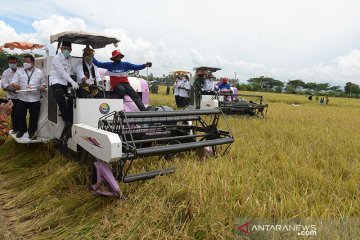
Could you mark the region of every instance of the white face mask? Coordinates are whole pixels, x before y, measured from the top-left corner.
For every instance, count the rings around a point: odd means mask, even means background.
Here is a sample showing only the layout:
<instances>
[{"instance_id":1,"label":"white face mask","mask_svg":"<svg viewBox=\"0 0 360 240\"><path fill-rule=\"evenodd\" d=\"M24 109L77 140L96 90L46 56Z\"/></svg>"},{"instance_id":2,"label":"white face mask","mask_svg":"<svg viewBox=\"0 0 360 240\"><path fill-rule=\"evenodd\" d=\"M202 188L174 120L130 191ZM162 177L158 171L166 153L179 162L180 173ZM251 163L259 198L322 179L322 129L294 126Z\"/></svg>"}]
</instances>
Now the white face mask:
<instances>
[{"instance_id":1,"label":"white face mask","mask_svg":"<svg viewBox=\"0 0 360 240\"><path fill-rule=\"evenodd\" d=\"M28 69L32 67L32 65L33 64L24 62L23 65L24 69Z\"/></svg>"},{"instance_id":2,"label":"white face mask","mask_svg":"<svg viewBox=\"0 0 360 240\"><path fill-rule=\"evenodd\" d=\"M13 63L9 63L9 68L14 70L15 69L17 68L17 64Z\"/></svg>"}]
</instances>

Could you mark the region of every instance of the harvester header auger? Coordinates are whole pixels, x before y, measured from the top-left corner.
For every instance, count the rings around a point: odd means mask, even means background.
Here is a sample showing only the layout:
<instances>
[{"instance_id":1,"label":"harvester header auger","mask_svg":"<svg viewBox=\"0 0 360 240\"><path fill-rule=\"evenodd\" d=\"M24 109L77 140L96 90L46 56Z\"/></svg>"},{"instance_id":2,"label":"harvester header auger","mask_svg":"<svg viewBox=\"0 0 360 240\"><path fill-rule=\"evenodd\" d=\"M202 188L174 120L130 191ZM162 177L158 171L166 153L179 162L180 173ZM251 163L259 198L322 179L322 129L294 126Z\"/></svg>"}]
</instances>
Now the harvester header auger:
<instances>
[{"instance_id":1,"label":"harvester header auger","mask_svg":"<svg viewBox=\"0 0 360 240\"><path fill-rule=\"evenodd\" d=\"M117 165L118 179L123 181L128 182L152 178L156 176L166 174L174 171L174 168L160 170L131 175L127 174L133 160L144 157L164 155L172 155L183 152L199 149L202 149L216 155L219 145L227 145L227 149L234 140L230 131L218 130L219 119L222 114L221 110L216 109L210 110L169 111L135 112L125 112L123 111L113 112L99 119L99 128L108 132L115 133L120 137L122 148L121 159Z\"/></svg>"},{"instance_id":2,"label":"harvester header auger","mask_svg":"<svg viewBox=\"0 0 360 240\"><path fill-rule=\"evenodd\" d=\"M221 95L223 100L219 101L219 106L225 114L230 114L228 115L234 114L254 116L265 118L268 108L268 104L263 104L263 97L260 95L241 94L233 93L220 93L220 97Z\"/></svg>"}]
</instances>

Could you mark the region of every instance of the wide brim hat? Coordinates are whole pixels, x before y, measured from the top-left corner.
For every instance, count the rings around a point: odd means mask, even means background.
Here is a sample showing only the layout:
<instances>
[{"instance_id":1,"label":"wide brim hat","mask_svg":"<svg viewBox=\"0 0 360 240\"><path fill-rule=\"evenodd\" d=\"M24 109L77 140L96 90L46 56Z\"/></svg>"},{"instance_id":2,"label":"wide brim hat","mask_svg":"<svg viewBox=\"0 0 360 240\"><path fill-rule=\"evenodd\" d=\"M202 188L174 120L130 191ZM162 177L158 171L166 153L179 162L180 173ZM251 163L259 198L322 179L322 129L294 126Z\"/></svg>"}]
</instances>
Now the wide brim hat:
<instances>
[{"instance_id":1,"label":"wide brim hat","mask_svg":"<svg viewBox=\"0 0 360 240\"><path fill-rule=\"evenodd\" d=\"M114 58L120 55L122 59L124 56L119 50L114 50L112 53L112 57L109 59L114 60Z\"/></svg>"}]
</instances>

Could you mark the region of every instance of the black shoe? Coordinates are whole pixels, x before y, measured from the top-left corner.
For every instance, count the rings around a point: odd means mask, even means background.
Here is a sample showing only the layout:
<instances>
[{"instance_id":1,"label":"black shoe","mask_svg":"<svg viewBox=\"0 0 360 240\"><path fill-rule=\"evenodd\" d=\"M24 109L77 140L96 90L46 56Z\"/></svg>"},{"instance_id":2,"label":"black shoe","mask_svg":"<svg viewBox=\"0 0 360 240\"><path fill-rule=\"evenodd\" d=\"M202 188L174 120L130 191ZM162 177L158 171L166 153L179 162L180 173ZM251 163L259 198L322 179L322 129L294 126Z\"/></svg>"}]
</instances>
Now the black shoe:
<instances>
[{"instance_id":1,"label":"black shoe","mask_svg":"<svg viewBox=\"0 0 360 240\"><path fill-rule=\"evenodd\" d=\"M152 106L149 105L149 106L145 108L146 109L142 111L156 111L156 108Z\"/></svg>"},{"instance_id":2,"label":"black shoe","mask_svg":"<svg viewBox=\"0 0 360 240\"><path fill-rule=\"evenodd\" d=\"M13 130L12 129L11 134L17 134L18 132L18 130Z\"/></svg>"},{"instance_id":3,"label":"black shoe","mask_svg":"<svg viewBox=\"0 0 360 240\"><path fill-rule=\"evenodd\" d=\"M36 137L35 132L31 132L33 131L29 132L28 131L29 137L31 140L36 140L37 139L37 135Z\"/></svg>"},{"instance_id":4,"label":"black shoe","mask_svg":"<svg viewBox=\"0 0 360 240\"><path fill-rule=\"evenodd\" d=\"M19 131L16 135L17 138L21 138L24 134L26 132L23 132Z\"/></svg>"},{"instance_id":5,"label":"black shoe","mask_svg":"<svg viewBox=\"0 0 360 240\"><path fill-rule=\"evenodd\" d=\"M70 122L66 122L60 138L60 140L63 140L61 141L67 142L67 141L71 136L71 131L72 123Z\"/></svg>"}]
</instances>

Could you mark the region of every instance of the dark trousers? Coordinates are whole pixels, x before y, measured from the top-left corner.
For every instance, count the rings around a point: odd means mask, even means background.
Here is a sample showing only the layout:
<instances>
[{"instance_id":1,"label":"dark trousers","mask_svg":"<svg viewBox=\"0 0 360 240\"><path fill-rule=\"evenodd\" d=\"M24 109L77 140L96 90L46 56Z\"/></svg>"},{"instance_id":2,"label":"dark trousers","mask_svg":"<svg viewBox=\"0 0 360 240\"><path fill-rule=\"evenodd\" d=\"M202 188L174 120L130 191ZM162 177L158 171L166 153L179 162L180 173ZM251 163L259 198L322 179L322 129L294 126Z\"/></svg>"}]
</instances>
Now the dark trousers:
<instances>
[{"instance_id":1,"label":"dark trousers","mask_svg":"<svg viewBox=\"0 0 360 240\"><path fill-rule=\"evenodd\" d=\"M66 100L65 95L67 91L67 86L59 84L55 84L50 86L54 94L56 100L58 104L61 115L62 118L64 122L72 123L73 117L73 98L68 98L70 99Z\"/></svg>"},{"instance_id":2,"label":"dark trousers","mask_svg":"<svg viewBox=\"0 0 360 240\"><path fill-rule=\"evenodd\" d=\"M17 99L11 99L11 100L13 103L12 111L11 114L12 128L15 132L19 130L17 116L17 107L19 100Z\"/></svg>"},{"instance_id":3,"label":"dark trousers","mask_svg":"<svg viewBox=\"0 0 360 240\"><path fill-rule=\"evenodd\" d=\"M21 132L27 132L25 131L31 132L35 132L37 129L38 120L40 112L40 101L34 102L25 102L21 100L19 100L17 105L17 109L18 129ZM26 116L29 109L30 118L29 127L27 128L26 120Z\"/></svg>"},{"instance_id":4,"label":"dark trousers","mask_svg":"<svg viewBox=\"0 0 360 240\"><path fill-rule=\"evenodd\" d=\"M181 106L180 100L180 96L179 95L175 95L175 100L177 107L181 107L180 104Z\"/></svg>"},{"instance_id":5,"label":"dark trousers","mask_svg":"<svg viewBox=\"0 0 360 240\"><path fill-rule=\"evenodd\" d=\"M89 85L89 91L84 90L80 83L80 88L76 90L76 94L78 98L105 98L105 97L102 90L96 86L94 85ZM97 90L97 94L94 95L92 94L94 90Z\"/></svg>"},{"instance_id":6,"label":"dark trousers","mask_svg":"<svg viewBox=\"0 0 360 240\"><path fill-rule=\"evenodd\" d=\"M137 93L131 86L129 83L120 83L115 86L114 90L117 94L120 99L124 99L124 95L126 94L130 96L130 97L134 102L141 112L145 110L145 107L140 97Z\"/></svg>"},{"instance_id":7,"label":"dark trousers","mask_svg":"<svg viewBox=\"0 0 360 240\"><path fill-rule=\"evenodd\" d=\"M183 97L179 96L178 104L178 108L179 107L183 108L188 106L189 104L189 98L187 97Z\"/></svg>"},{"instance_id":8,"label":"dark trousers","mask_svg":"<svg viewBox=\"0 0 360 240\"><path fill-rule=\"evenodd\" d=\"M200 109L201 98L202 94L201 93L201 89L194 87L194 102L196 109Z\"/></svg>"}]
</instances>

